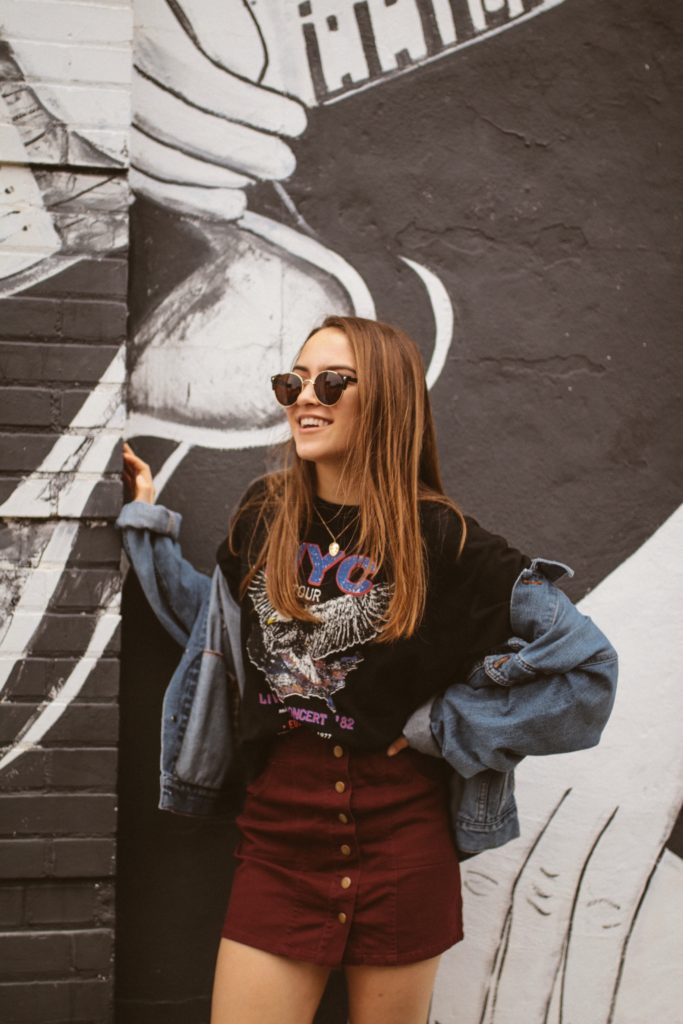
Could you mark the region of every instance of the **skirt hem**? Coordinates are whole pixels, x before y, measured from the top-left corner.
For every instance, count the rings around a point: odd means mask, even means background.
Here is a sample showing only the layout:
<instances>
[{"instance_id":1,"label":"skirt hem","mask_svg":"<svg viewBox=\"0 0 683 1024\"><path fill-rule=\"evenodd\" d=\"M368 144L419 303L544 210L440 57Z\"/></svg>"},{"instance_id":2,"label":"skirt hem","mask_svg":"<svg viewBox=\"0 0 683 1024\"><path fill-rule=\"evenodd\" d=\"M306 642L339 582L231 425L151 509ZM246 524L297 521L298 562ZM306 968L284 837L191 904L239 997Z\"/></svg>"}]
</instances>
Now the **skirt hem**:
<instances>
[{"instance_id":1,"label":"skirt hem","mask_svg":"<svg viewBox=\"0 0 683 1024\"><path fill-rule=\"evenodd\" d=\"M427 960L442 954L464 939L464 934L462 930L450 941L445 946L442 941L433 947L428 947L418 952L406 953L392 957L367 954L340 960L308 953L291 952L292 950L268 941L260 936L249 935L233 928L225 928L222 933L221 937L279 956L296 961L334 968L341 968L347 966L402 966Z\"/></svg>"}]
</instances>

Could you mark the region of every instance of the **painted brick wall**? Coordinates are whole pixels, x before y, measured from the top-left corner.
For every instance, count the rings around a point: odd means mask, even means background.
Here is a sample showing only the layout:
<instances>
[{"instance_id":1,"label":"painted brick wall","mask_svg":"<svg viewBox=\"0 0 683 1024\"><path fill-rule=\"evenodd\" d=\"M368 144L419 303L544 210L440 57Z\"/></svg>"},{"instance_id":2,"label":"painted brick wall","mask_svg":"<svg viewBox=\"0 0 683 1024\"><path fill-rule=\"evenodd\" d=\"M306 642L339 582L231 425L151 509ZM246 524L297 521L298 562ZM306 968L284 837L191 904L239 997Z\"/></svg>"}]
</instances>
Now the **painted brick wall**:
<instances>
[{"instance_id":1,"label":"painted brick wall","mask_svg":"<svg viewBox=\"0 0 683 1024\"><path fill-rule=\"evenodd\" d=\"M0 1019L4 1022L110 1021L113 999L114 894L118 718L120 546L111 522L121 503L119 469L125 366L128 206L127 166L131 17L128 3L3 3L0 32L0 288L0 376L3 388L0 416L0 610Z\"/></svg>"}]
</instances>

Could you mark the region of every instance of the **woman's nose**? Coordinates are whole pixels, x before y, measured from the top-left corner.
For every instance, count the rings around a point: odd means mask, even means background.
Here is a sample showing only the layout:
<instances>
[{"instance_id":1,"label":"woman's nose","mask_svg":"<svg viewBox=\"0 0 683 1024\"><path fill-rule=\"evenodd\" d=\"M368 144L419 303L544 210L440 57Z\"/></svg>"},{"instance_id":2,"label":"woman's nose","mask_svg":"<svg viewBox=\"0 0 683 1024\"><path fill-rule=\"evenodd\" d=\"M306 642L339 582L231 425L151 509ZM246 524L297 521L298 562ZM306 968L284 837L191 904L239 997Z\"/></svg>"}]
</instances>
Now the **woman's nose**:
<instances>
[{"instance_id":1,"label":"woman's nose","mask_svg":"<svg viewBox=\"0 0 683 1024\"><path fill-rule=\"evenodd\" d=\"M302 389L297 401L308 402L312 401L319 405L319 401L315 392L312 379L304 380Z\"/></svg>"}]
</instances>

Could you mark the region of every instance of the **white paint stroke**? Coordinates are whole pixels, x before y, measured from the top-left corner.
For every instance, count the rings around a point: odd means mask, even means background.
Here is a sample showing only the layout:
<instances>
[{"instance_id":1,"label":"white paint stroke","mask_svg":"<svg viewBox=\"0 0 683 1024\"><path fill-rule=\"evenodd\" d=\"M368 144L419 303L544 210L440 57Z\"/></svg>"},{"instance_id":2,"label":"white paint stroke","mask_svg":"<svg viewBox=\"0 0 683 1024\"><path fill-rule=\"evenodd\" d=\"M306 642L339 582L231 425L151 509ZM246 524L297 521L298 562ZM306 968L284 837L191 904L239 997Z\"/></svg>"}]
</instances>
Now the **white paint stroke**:
<instances>
[{"instance_id":1,"label":"white paint stroke","mask_svg":"<svg viewBox=\"0 0 683 1024\"><path fill-rule=\"evenodd\" d=\"M104 653L120 621L120 614L112 609L117 608L120 597L118 591L110 600L107 606L99 615L92 635L84 654L72 671L56 697L47 703L29 725L27 729L18 737L0 759L0 772L22 754L39 746L46 733L61 717L69 706L81 691L90 674Z\"/></svg>"},{"instance_id":2,"label":"white paint stroke","mask_svg":"<svg viewBox=\"0 0 683 1024\"><path fill-rule=\"evenodd\" d=\"M81 254L71 256L36 254L38 261L22 270L15 271L5 259L5 254L0 253L0 298L8 297L19 293L62 272L83 259Z\"/></svg>"},{"instance_id":3,"label":"white paint stroke","mask_svg":"<svg viewBox=\"0 0 683 1024\"><path fill-rule=\"evenodd\" d=\"M113 449L120 437L123 424L122 385L125 378L125 348L121 346L93 390L74 417L64 433L56 441L39 466L20 483L0 507L0 515L7 517L46 517L56 512L56 501L69 508L68 514L78 516L82 511L94 487L99 480ZM61 484L56 475L74 473L83 466L83 472L98 473L87 480L77 476ZM84 428L105 431L96 437L92 434L84 432ZM59 500L54 496L59 491Z\"/></svg>"},{"instance_id":4,"label":"white paint stroke","mask_svg":"<svg viewBox=\"0 0 683 1024\"><path fill-rule=\"evenodd\" d=\"M120 601L120 590L110 597L99 616L88 646L56 697L43 706L0 759L0 771L14 761L23 753L37 748L50 728L54 726L81 691L91 673L96 667L120 620L120 614L114 612ZM54 569L46 567L43 573L33 572L22 596L27 608L38 607L40 611L31 613L33 628L37 628L43 618L44 611L62 576L63 568ZM177 467L191 449L188 444L180 444L176 450L169 456L155 476L154 481L158 497ZM2 673L4 659L0 645L0 692L16 662L17 658L8 658L4 677ZM58 524L57 531L66 527L73 531L72 543L76 535L78 523L63 523ZM33 629L28 634L20 651L23 655L33 633ZM43 557L43 561L48 553L47 547Z\"/></svg>"},{"instance_id":5,"label":"white paint stroke","mask_svg":"<svg viewBox=\"0 0 683 1024\"><path fill-rule=\"evenodd\" d=\"M7 630L0 644L0 695L17 660L25 655L29 644L61 579L61 571L69 556L77 535L79 524L71 521L63 521L58 523L48 543L41 554L38 564L30 573Z\"/></svg>"},{"instance_id":6,"label":"white paint stroke","mask_svg":"<svg viewBox=\"0 0 683 1024\"><path fill-rule=\"evenodd\" d=\"M407 257L401 256L401 260L413 269L424 283L431 304L435 325L434 347L429 367L426 374L427 387L431 388L436 382L444 367L453 336L454 317L452 304L446 288L434 272Z\"/></svg>"},{"instance_id":7,"label":"white paint stroke","mask_svg":"<svg viewBox=\"0 0 683 1024\"><path fill-rule=\"evenodd\" d=\"M41 623L60 580L72 549L79 527L77 520L82 514L93 490L102 478L102 474L121 435L124 413L121 397L121 385L125 377L125 348L121 346L93 390L66 430L99 424L101 432L96 435L83 433L65 434L60 437L36 471L20 484L0 508L0 513L6 517L43 517L55 512L53 491L60 489L57 506L60 513L74 519L60 521L41 555L38 566L29 574L7 630L0 644L0 694L4 688L16 662L26 654L30 643ZM57 474L75 474L60 486ZM49 571L49 578L40 576L41 568Z\"/></svg>"},{"instance_id":8,"label":"white paint stroke","mask_svg":"<svg viewBox=\"0 0 683 1024\"><path fill-rule=\"evenodd\" d=\"M171 478L173 474L179 465L184 459L191 449L191 445L186 442L181 442L178 446L165 461L154 477L154 482L157 498Z\"/></svg>"},{"instance_id":9,"label":"white paint stroke","mask_svg":"<svg viewBox=\"0 0 683 1024\"><path fill-rule=\"evenodd\" d=\"M237 222L239 227L260 237L296 257L316 266L336 279L346 291L354 308L355 315L371 319L375 318L375 305L368 287L358 271L341 256L311 237L266 217L247 211Z\"/></svg>"},{"instance_id":10,"label":"white paint stroke","mask_svg":"<svg viewBox=\"0 0 683 1024\"><path fill-rule=\"evenodd\" d=\"M120 441L120 433L117 429L115 434L102 434L94 439L83 459L79 468L79 472L59 494L57 498L57 515L67 517L79 517L85 509L88 500L94 489L100 481L113 452Z\"/></svg>"},{"instance_id":11,"label":"white paint stroke","mask_svg":"<svg viewBox=\"0 0 683 1024\"><path fill-rule=\"evenodd\" d=\"M220 450L234 450L273 445L288 440L289 433L286 423L270 427L248 429L238 428L212 428L168 421L162 418L142 413L132 413L127 419L127 438L156 437L188 444L188 445Z\"/></svg>"}]
</instances>

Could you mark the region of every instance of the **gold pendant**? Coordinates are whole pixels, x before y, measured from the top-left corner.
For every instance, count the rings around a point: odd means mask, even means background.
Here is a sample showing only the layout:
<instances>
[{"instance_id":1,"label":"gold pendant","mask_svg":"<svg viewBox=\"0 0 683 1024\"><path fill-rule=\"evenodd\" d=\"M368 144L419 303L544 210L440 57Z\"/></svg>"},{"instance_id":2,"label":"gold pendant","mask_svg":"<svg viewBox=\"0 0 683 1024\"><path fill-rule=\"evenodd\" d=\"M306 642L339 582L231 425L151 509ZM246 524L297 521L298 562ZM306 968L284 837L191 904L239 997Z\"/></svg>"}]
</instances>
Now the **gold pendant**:
<instances>
[{"instance_id":1,"label":"gold pendant","mask_svg":"<svg viewBox=\"0 0 683 1024\"><path fill-rule=\"evenodd\" d=\"M340 549L339 545L336 541L329 543L328 551L331 556L336 556Z\"/></svg>"}]
</instances>

